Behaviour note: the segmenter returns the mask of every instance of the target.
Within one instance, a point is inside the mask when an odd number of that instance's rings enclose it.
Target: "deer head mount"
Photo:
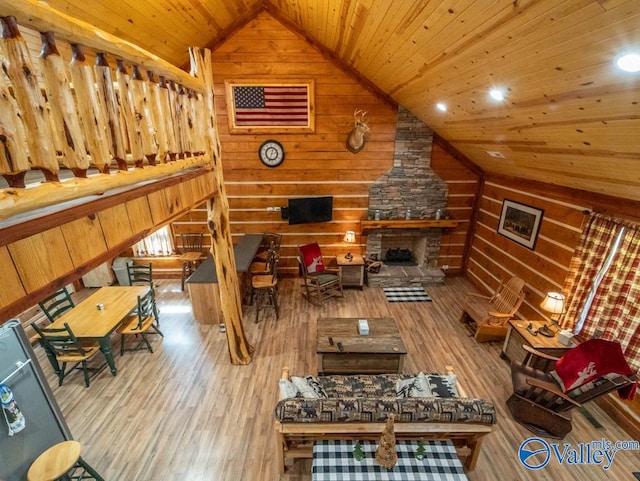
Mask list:
[[[366,111],[362,110],[356,110],[354,113],[354,128],[349,133],[346,142],[346,146],[349,151],[353,153],[359,153],[364,147],[366,139],[365,136],[370,130],[367,121],[365,121]]]

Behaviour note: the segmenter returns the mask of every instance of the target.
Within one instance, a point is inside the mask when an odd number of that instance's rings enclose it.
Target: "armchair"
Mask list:
[[[485,296],[473,293],[469,293],[465,302],[460,322],[467,324],[474,333],[474,337],[478,343],[493,340],[501,340],[505,338],[508,330],[508,321],[513,318],[525,298],[524,281],[514,276],[505,283],[501,282],[493,296]]]
[[[344,297],[342,285],[340,269],[327,268],[324,263],[319,245],[316,243],[312,243],[299,247],[299,261],[304,280],[303,287],[304,288],[303,295],[312,303],[316,305],[321,305],[326,301],[334,297]]]
[[[572,430],[571,409],[607,393],[616,390],[622,398],[632,399],[635,394],[637,381],[635,373],[627,364],[619,344],[615,342],[598,339],[591,339],[570,350],[559,359],[539,352],[528,346],[522,346],[528,352],[522,364],[512,363],[511,367],[513,388],[513,393],[506,403],[514,419],[532,432],[540,436],[562,439]],[[549,365],[541,369],[531,367],[537,358],[545,360]]]

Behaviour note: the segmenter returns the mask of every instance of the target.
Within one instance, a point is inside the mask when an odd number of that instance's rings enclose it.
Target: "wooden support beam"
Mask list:
[[[251,362],[254,349],[248,342],[243,327],[242,303],[229,221],[229,207],[224,185],[222,165],[219,158],[215,158],[213,164],[216,184],[213,197],[207,202],[208,220],[208,225],[212,238],[212,253],[216,262],[216,271],[221,295],[223,319],[226,325],[226,332],[230,358],[232,364],[245,365]],[[193,71],[202,76],[206,86],[207,106],[213,106],[213,73],[211,69],[211,51],[206,49],[202,50],[193,47],[190,53],[191,59],[197,63]],[[218,143],[218,137],[215,125],[210,123],[215,120],[212,111],[207,114],[209,139],[208,152],[214,152]]]

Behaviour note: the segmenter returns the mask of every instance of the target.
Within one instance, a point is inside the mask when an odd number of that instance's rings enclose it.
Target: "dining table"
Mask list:
[[[117,371],[110,343],[110,336],[120,324],[133,310],[137,308],[138,298],[144,296],[149,290],[149,286],[135,285],[137,286],[108,286],[102,287],[59,317],[48,327],[53,328],[64,328],[65,323],[69,325],[75,337],[81,340],[94,340],[98,342],[101,350],[112,373],[115,377]]]

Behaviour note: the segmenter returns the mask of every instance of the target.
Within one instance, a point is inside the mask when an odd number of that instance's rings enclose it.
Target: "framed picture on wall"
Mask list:
[[[543,215],[544,211],[540,209],[510,200],[504,199],[498,227],[498,233],[530,249],[534,249]]]
[[[268,83],[257,80],[243,80],[241,81],[226,81],[225,85],[229,127],[231,133],[268,133],[291,132],[313,132],[315,128],[314,80],[306,80],[284,81],[280,83]]]

